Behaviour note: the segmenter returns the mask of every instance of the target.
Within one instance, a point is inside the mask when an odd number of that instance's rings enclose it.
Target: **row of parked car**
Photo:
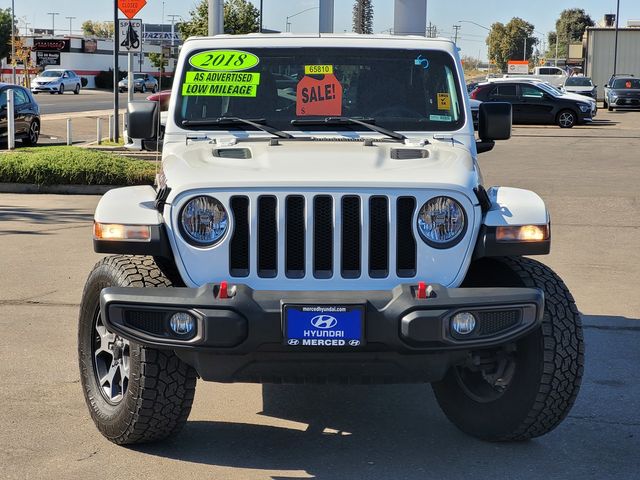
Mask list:
[[[495,78],[470,86],[470,97],[474,108],[473,102],[507,102],[512,104],[513,112],[513,122],[518,124],[556,124],[562,128],[570,128],[576,125],[591,122],[597,113],[596,93],[598,88],[589,77],[576,76],[567,78],[563,86],[559,88],[539,79],[523,77]],[[640,80],[630,75],[616,75],[611,77],[605,86],[605,94],[604,107],[611,111],[617,108],[636,108],[640,106]]]

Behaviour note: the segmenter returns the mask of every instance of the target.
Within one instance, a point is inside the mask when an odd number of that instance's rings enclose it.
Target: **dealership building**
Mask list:
[[[31,48],[31,63],[30,74],[32,79],[38,71],[45,69],[68,69],[87,79],[87,88],[95,88],[95,76],[102,71],[106,71],[113,68],[113,51],[114,43],[112,39],[103,39],[81,36],[51,36],[31,35],[20,37],[25,41],[25,45]],[[172,43],[176,48],[181,42],[179,36],[173,29],[171,25],[146,25],[143,31],[142,53],[133,53],[133,71],[159,75],[159,69],[151,64],[149,57],[150,53],[164,53],[167,57],[171,57]],[[12,71],[10,59],[4,58],[0,68],[2,82],[10,82]],[[121,71],[127,71],[127,53],[121,52],[119,56],[119,67]],[[18,64],[16,68],[19,83],[23,83],[25,71],[23,65]],[[168,64],[165,68],[165,72],[170,75],[174,71],[175,63],[174,58],[169,58]]]

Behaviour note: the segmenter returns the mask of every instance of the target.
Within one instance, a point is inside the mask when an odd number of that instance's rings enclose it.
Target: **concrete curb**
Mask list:
[[[120,187],[119,186],[99,185],[43,185],[19,183],[0,183],[0,193],[36,194],[57,194],[80,195],[102,195],[111,189]]]

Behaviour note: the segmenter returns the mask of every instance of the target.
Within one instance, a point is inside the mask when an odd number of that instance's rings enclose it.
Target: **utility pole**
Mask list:
[[[173,15],[166,15],[167,17],[171,17],[171,39],[172,55],[173,53],[173,48],[175,45],[174,39],[175,37],[174,28],[175,22],[175,18],[182,18],[181,15],[171,14]]]
[[[47,14],[52,16],[52,36],[55,36],[55,16],[57,15],[61,15],[57,12],[48,12]]]
[[[72,20],[78,17],[70,16],[68,17],[64,17],[69,20],[69,35],[72,35]]]
[[[224,18],[223,2],[222,0],[208,0],[208,35],[212,36],[224,33],[224,23],[223,16]]]
[[[458,35],[458,31],[462,28],[461,27],[460,25],[453,25],[453,29],[455,30],[454,35],[454,44],[457,44]]]
[[[12,84],[16,84],[17,81],[16,76],[16,70],[15,47],[15,0],[12,0],[11,26],[11,45],[12,53],[11,51],[12,74]]]
[[[259,32],[262,33],[263,29],[263,0],[260,0],[260,19]]]
[[[615,36],[614,53],[614,57],[613,74],[614,76],[617,72],[617,64],[618,44],[619,22],[619,20],[620,0],[617,0],[616,22],[615,29]]]
[[[114,26],[113,49],[113,89],[114,95],[113,99],[114,115],[114,140],[117,144],[119,141],[119,131],[118,127],[119,111],[118,83],[119,81],[119,29],[118,8],[118,4],[117,0],[113,0],[113,8],[114,6],[113,14]],[[132,89],[132,85],[128,85],[128,89]]]

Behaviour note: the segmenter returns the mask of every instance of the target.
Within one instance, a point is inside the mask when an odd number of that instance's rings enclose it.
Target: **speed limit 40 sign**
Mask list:
[[[127,52],[141,52],[142,48],[142,21],[139,19],[119,19],[119,43],[120,51]]]

